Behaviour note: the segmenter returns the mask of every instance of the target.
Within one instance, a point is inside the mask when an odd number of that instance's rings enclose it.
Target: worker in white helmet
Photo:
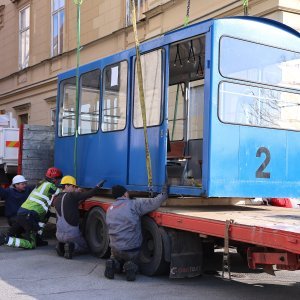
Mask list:
[[[16,175],[12,180],[12,184],[9,188],[3,189],[5,188],[0,187],[0,198],[5,201],[5,215],[7,219],[9,225],[12,226],[16,219],[17,213],[18,210],[23,203],[27,198],[31,192],[33,190],[34,186],[29,186],[27,185],[27,181],[24,176],[20,175]]]

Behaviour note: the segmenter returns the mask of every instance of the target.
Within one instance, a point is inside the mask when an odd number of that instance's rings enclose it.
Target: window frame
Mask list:
[[[205,98],[205,76],[203,79],[199,79],[193,80],[189,82],[189,86],[188,105],[188,114],[187,121],[188,123],[187,142],[195,140],[203,140],[204,138],[204,122],[205,118],[204,114]],[[198,80],[200,83],[200,84],[195,86],[195,87],[200,86],[198,87],[203,86],[203,119],[202,138],[190,138],[190,132],[189,126],[190,126],[189,122],[190,118],[190,97],[190,88],[191,90],[190,84],[193,83],[197,82]],[[192,89],[194,87],[193,85]]]
[[[30,44],[30,3],[19,10],[19,18],[18,23],[19,21],[18,35],[19,45],[18,64],[19,70],[22,70],[28,67],[29,65]],[[26,64],[24,64],[23,59],[24,54],[22,50],[22,34],[28,31],[29,33],[29,38],[28,49],[26,49],[28,54],[28,60]],[[22,13],[26,11],[28,8],[29,10],[29,26],[23,29],[22,26]]]
[[[226,74],[222,73],[221,62],[221,56],[222,52],[221,41],[226,38],[237,40],[243,42],[255,44],[261,46],[267,47],[280,50],[287,51],[295,53],[300,54],[300,51],[298,52],[295,51],[290,49],[282,48],[276,46],[249,40],[234,36],[228,35],[223,35],[219,38],[218,49],[218,71],[220,75],[224,78],[225,78],[242,82],[246,83],[250,83],[267,86],[279,89],[281,88],[293,91],[300,91],[300,89],[294,88],[289,87],[282,85],[269,84],[261,81],[253,81],[242,78],[231,77]]]
[[[102,72],[102,76],[101,80],[102,86],[100,104],[100,110],[101,114],[99,113],[101,116],[100,120],[99,118],[99,124],[100,122],[99,129],[100,127],[102,133],[106,134],[107,133],[120,132],[126,130],[126,129],[128,122],[128,101],[129,79],[129,63],[127,59],[126,59],[110,64],[109,64],[103,67]],[[122,62],[126,62],[127,67],[127,71],[126,73],[127,77],[126,84],[126,111],[125,115],[126,117],[125,124],[124,128],[116,130],[103,131],[102,129],[102,125],[103,115],[102,117],[103,109],[104,94],[105,88],[105,81],[104,83],[105,76],[104,76],[106,68],[109,67],[114,66],[118,64],[121,64]],[[120,82],[120,78],[119,76],[119,80]]]
[[[300,128],[299,130],[288,128],[270,127],[240,123],[236,122],[236,123],[222,120],[220,116],[220,98],[221,100],[220,93],[220,87],[223,83],[227,84],[226,83],[238,85],[247,86],[253,87],[259,89],[264,89],[275,90],[275,91],[288,93],[295,94],[299,94],[300,97],[300,91],[296,90],[291,90],[278,87],[276,89],[272,86],[267,85],[257,84],[250,82],[233,81],[227,80],[223,80],[218,83],[218,93],[217,112],[217,116],[219,121],[223,124],[227,124],[237,126],[244,126],[248,127],[265,129],[276,130],[291,131],[296,132],[300,132]]]
[[[175,121],[180,120],[184,122],[188,119],[186,111],[187,110],[185,102],[187,100],[185,99],[186,93],[186,82],[183,81],[175,84],[170,85],[173,86],[179,84],[183,84],[184,86],[184,93],[185,95],[183,101],[183,114],[186,113],[186,117],[181,119],[175,119],[177,120]],[[170,137],[170,142],[184,141],[185,139],[185,127],[183,127],[182,138],[183,139],[177,139],[171,140],[171,138]],[[168,113],[168,125],[169,135],[171,135],[169,126],[170,122],[174,122],[174,120],[169,118],[171,117],[169,115]],[[168,91],[168,110],[169,108],[169,93]],[[168,90],[170,87],[169,85]]]
[[[51,0],[51,57],[54,57],[59,55],[63,53],[63,48],[62,48],[60,53],[60,48],[61,42],[63,43],[64,36],[65,20],[65,11],[66,1],[64,0],[64,4],[63,7],[59,8],[58,9],[54,11],[54,1],[56,0]],[[57,54],[54,54],[54,48],[53,50],[54,45],[53,42],[53,38],[54,31],[53,29],[54,25],[53,18],[55,14],[59,14],[63,9],[64,13],[64,18],[63,29],[62,42],[58,33],[58,49]],[[59,32],[60,19],[58,16],[58,30]]]
[[[100,123],[101,117],[101,109],[102,91],[101,87],[102,88],[101,84],[102,80],[102,73],[103,71],[99,68],[95,68],[80,74],[79,83],[79,90],[78,109],[78,126],[77,131],[78,129],[78,135],[83,136],[94,134],[97,134],[99,131],[100,126],[101,122]],[[88,133],[80,133],[79,129],[80,125],[81,115],[81,110],[82,90],[82,77],[86,74],[98,70],[99,72],[99,100],[98,109],[99,109],[98,126],[97,131],[92,132]],[[75,113],[75,119],[76,117],[76,111]]]
[[[63,118],[61,118],[61,110],[63,109],[64,91],[63,87],[64,87],[63,83],[68,80],[71,80],[73,77],[75,80],[75,89],[76,87],[76,76],[73,76],[65,78],[59,82],[59,92],[58,111],[58,117],[56,121],[57,123],[57,136],[60,138],[66,138],[75,136],[76,130],[76,129],[74,126],[75,130],[74,133],[70,135],[63,135],[62,132],[63,126],[62,120],[63,122]],[[75,125],[76,123],[76,111],[75,113]]]

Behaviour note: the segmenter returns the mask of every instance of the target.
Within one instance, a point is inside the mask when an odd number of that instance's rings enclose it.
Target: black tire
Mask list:
[[[139,264],[141,272],[145,275],[149,276],[158,275],[166,273],[169,269],[169,264],[165,261],[164,256],[164,250],[162,238],[160,233],[159,228],[155,222],[149,217],[146,216],[142,218],[142,226],[143,240],[142,247],[140,255],[140,264]]]
[[[110,252],[108,231],[105,219],[106,214],[105,214],[104,210],[99,207],[94,207],[88,214],[85,226],[85,236],[88,244],[92,253],[101,258],[109,257]]]

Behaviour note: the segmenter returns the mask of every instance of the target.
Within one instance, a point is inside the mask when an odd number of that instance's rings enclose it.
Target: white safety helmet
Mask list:
[[[13,177],[12,183],[13,185],[16,184],[27,182],[27,181],[24,176],[20,175],[15,175],[17,176]]]

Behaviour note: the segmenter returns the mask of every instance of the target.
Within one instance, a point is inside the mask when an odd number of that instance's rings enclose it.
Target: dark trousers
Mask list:
[[[115,261],[116,263],[116,271],[120,273],[123,268],[124,264],[129,261],[131,261],[137,265],[138,266],[139,257],[140,253],[140,248],[139,250],[131,251],[123,251],[111,248],[111,259]]]
[[[32,234],[36,234],[39,229],[38,220],[37,216],[33,213],[29,213],[27,214],[23,214],[17,215],[17,216],[11,227],[8,232],[8,236],[16,237],[21,234],[24,234],[24,238],[26,239],[30,239],[30,235]]]
[[[9,235],[15,237],[20,237],[24,232],[24,228],[16,224],[17,222],[17,216],[13,216],[11,217],[7,217],[7,221],[10,227],[9,231],[8,232]],[[12,229],[13,228],[15,229]]]

